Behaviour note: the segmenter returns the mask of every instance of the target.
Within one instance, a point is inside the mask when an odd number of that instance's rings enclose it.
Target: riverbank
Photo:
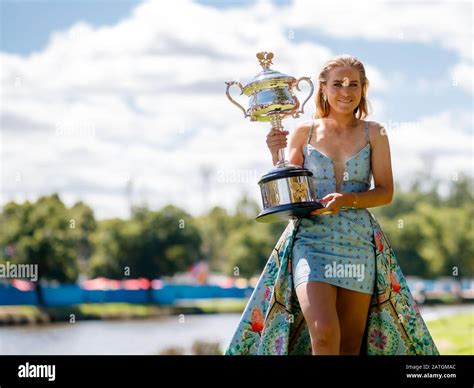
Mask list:
[[[37,306],[23,305],[25,306],[0,306],[0,326],[11,325],[18,325],[45,324],[53,322],[71,322],[89,320],[115,320],[138,319],[154,318],[182,314],[204,314],[242,312],[246,304],[246,299],[240,299],[227,298],[225,299],[208,299],[182,300],[179,304],[172,306],[161,306],[149,304],[109,303],[82,304],[69,306],[65,306],[41,308]]]

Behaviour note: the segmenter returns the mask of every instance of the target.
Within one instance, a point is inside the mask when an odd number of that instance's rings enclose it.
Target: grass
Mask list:
[[[1,306],[0,311],[0,324],[47,323],[53,321],[87,320],[94,319],[120,319],[143,318],[154,317],[168,315],[173,313],[172,309],[155,305],[122,303],[99,303],[97,304],[83,304],[67,306],[47,307],[43,309],[36,306]]]
[[[186,308],[187,307],[193,308],[198,311],[202,313],[242,313],[248,301],[247,298],[223,298],[219,299],[193,299],[180,301],[177,306],[178,308],[182,307]]]
[[[82,304],[71,306],[48,308],[48,312],[54,321],[63,321],[71,319],[71,314],[74,314],[75,319],[117,319],[140,318],[145,318],[160,315],[160,308],[154,305],[123,303],[102,303],[98,304]]]
[[[22,306],[0,306],[0,325],[5,324],[27,324],[42,323],[46,323],[50,321],[49,315],[45,312],[40,309],[36,306],[28,305]]]
[[[451,316],[450,316],[431,321],[426,322],[429,330],[439,350],[440,354],[445,355],[474,355],[474,313],[465,313]]]

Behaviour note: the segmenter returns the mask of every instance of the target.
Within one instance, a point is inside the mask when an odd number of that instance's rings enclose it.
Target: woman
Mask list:
[[[377,354],[437,354],[436,348],[412,298],[387,238],[367,208],[390,204],[393,196],[393,181],[388,138],[384,130],[379,124],[362,120],[368,115],[366,95],[368,84],[363,64],[353,56],[341,55],[326,63],[319,75],[319,87],[316,97],[317,119],[298,125],[290,141],[289,150],[289,163],[303,166],[313,172],[314,186],[324,208],[313,211],[310,217],[290,223],[277,244],[251,298],[226,354],[280,354],[353,355],[362,353]],[[278,160],[278,149],[286,147],[288,133],[272,129],[267,137],[267,143],[275,165]],[[374,188],[370,189],[372,175],[374,179]]]

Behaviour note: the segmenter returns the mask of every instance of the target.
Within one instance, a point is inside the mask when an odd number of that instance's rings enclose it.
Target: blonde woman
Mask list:
[[[353,355],[363,353],[386,354],[437,354],[436,349],[407,287],[387,238],[367,208],[388,205],[392,200],[394,190],[389,141],[384,128],[375,122],[363,120],[368,116],[367,99],[368,81],[363,64],[355,57],[343,55],[326,62],[319,75],[319,86],[316,96],[316,116],[313,120],[299,124],[289,142],[289,163],[303,166],[313,172],[314,188],[323,208],[287,227],[270,258],[226,353],[231,354],[276,354]],[[286,146],[288,133],[272,129],[266,138],[275,165],[278,159],[278,150]],[[398,309],[408,311],[406,318],[410,328],[401,327]],[[407,336],[406,330],[418,332],[420,338]],[[419,350],[409,347],[418,341]],[[428,345],[422,343],[429,337]],[[375,185],[371,189],[372,177]]]

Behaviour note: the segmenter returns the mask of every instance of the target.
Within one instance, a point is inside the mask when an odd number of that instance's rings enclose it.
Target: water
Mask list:
[[[156,319],[125,321],[87,321],[72,323],[58,323],[47,325],[8,327],[0,327],[0,354],[7,355],[32,355],[36,354],[53,355],[154,355],[169,347],[183,347],[188,354],[194,341],[199,340],[219,343],[220,347],[224,349],[231,337],[240,319],[240,314],[211,314],[207,315],[185,315],[183,321],[181,316],[174,316]],[[425,306],[420,307],[423,317],[427,321],[459,313],[474,311],[474,305],[458,305],[454,306]]]
[[[121,321],[85,321],[73,323],[58,323],[46,325],[9,327],[0,327],[0,354],[7,355],[32,355],[36,354],[51,355],[149,355],[157,354],[164,349],[170,347],[182,347],[189,353],[190,348],[195,340],[217,342],[223,350],[232,336],[234,330],[238,323],[241,314],[216,314],[214,315],[189,315],[177,316],[156,319]]]

